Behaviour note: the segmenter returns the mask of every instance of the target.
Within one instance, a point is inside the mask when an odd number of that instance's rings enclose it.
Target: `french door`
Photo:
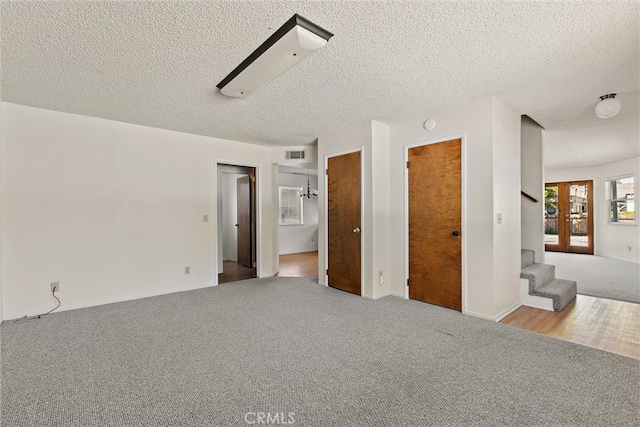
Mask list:
[[[593,181],[583,181],[545,183],[545,250],[550,251],[593,254]]]

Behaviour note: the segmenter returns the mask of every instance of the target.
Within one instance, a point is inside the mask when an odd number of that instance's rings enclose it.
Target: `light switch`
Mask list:
[[[209,221],[208,215],[206,214],[204,214],[203,217],[203,222],[206,223]]]
[[[502,224],[502,215],[501,213],[497,213],[497,224]]]

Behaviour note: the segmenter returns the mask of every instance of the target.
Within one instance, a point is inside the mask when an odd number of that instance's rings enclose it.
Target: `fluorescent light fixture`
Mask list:
[[[324,46],[333,34],[302,17],[295,14],[268,39],[217,85],[222,94],[230,97],[245,98],[259,88],[274,79]]]
[[[596,105],[595,110],[597,116],[601,118],[605,119],[613,117],[619,113],[621,109],[621,104],[619,100],[615,99],[616,94],[608,94],[600,97],[600,102]]]

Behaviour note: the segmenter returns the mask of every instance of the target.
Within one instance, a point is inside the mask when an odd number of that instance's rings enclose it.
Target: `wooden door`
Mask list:
[[[250,191],[250,206],[251,228],[251,236],[250,240],[251,244],[251,265],[253,269],[253,276],[257,278],[257,221],[256,198],[256,169],[251,167],[250,177],[250,185],[249,183]]]
[[[361,152],[356,152],[329,158],[327,174],[328,210],[328,285],[335,288],[361,295],[361,160]]]
[[[583,181],[545,183],[545,250],[550,251],[593,254],[593,181]]]
[[[238,264],[247,267],[253,267],[252,252],[252,226],[251,203],[252,199],[251,194],[251,187],[252,181],[250,176],[244,176],[237,179],[237,254]]]
[[[454,309],[461,310],[462,271],[461,250],[462,246],[461,221],[461,139],[415,147],[408,150],[408,188],[409,274],[408,281],[410,298]]]

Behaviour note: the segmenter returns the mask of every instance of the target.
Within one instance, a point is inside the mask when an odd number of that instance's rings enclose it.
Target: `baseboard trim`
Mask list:
[[[393,296],[398,297],[403,299],[407,299],[403,293],[391,292],[390,291],[390,295]]]
[[[523,305],[519,302],[514,304],[496,316],[495,317],[495,321],[498,322],[522,306]]]
[[[385,292],[383,293],[373,297],[372,299],[375,300],[377,300],[391,295],[391,292]]]
[[[490,321],[495,321],[494,318],[495,317],[485,315],[480,313],[478,313],[468,310],[462,310],[462,314],[467,315],[474,317],[475,317]]]
[[[211,287],[218,287],[217,283],[211,284],[197,285],[179,289],[177,290],[170,290],[158,293],[143,293],[120,298],[113,298],[105,300],[92,304],[77,304],[69,306],[62,305],[54,312],[60,312],[92,307],[128,301],[176,293],[181,292],[185,292],[200,289]],[[21,315],[11,314],[7,316],[3,316],[2,321],[19,319],[25,316],[24,314]],[[38,313],[35,314],[27,315],[28,316],[38,315]],[[41,311],[46,313],[46,310]]]
[[[520,302],[514,304],[510,307],[504,310],[500,313],[494,316],[491,316],[467,310],[463,310],[462,313],[466,315],[483,319],[495,322],[498,322],[521,306]]]
[[[553,311],[552,300],[550,300],[551,302],[549,303],[543,302],[527,301],[522,303],[523,306],[525,306],[548,311]]]
[[[615,259],[617,260],[630,262],[640,264],[640,260],[635,260],[624,258],[612,256],[601,255],[597,255],[595,256],[600,256],[604,258],[608,258]]]

